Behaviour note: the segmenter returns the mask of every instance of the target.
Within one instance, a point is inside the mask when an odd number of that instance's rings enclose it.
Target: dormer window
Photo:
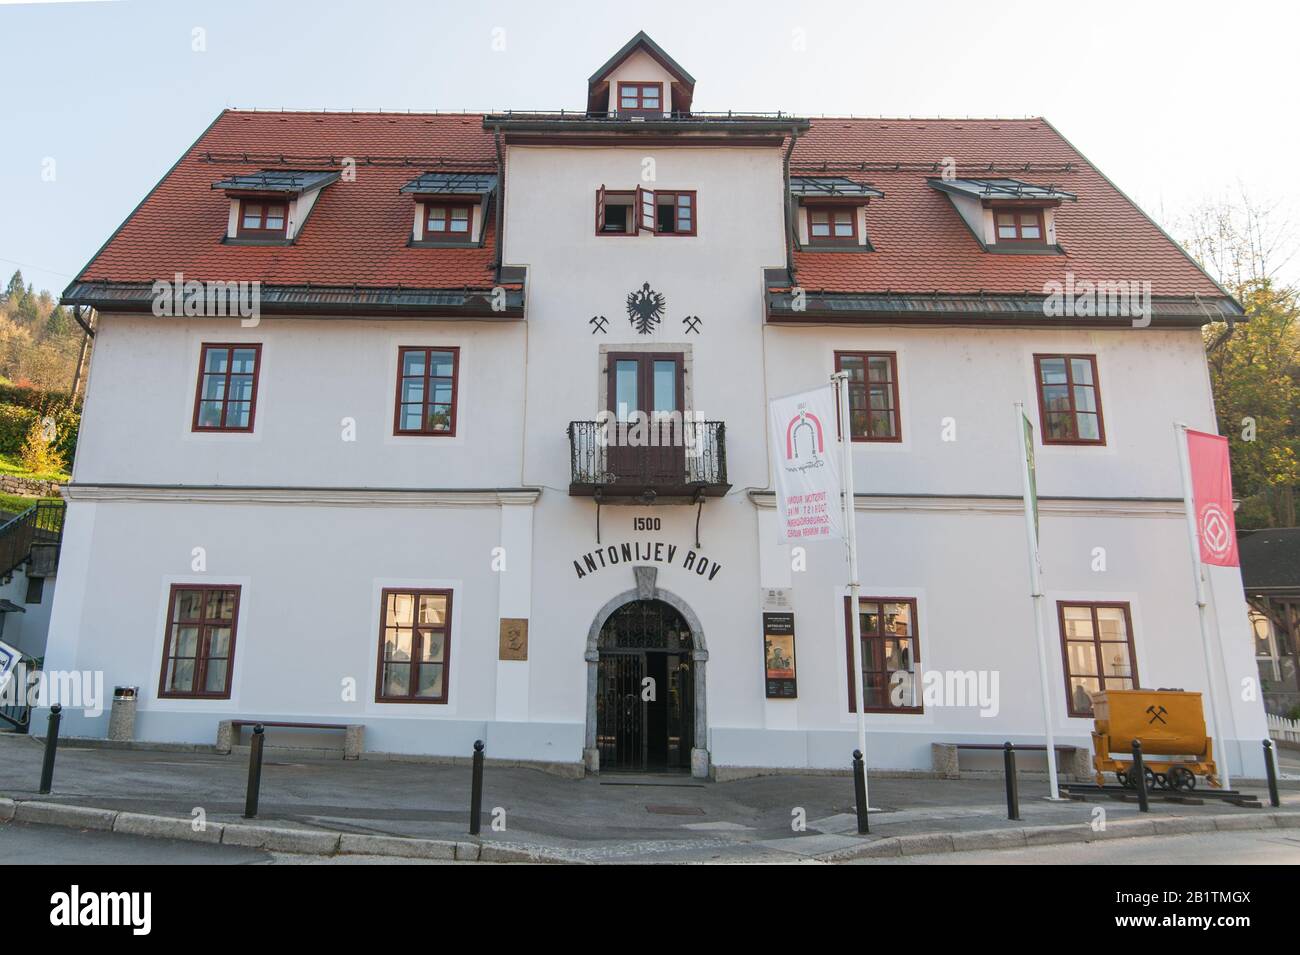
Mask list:
[[[1043,243],[1045,231],[1043,225],[1041,210],[1034,209],[1026,210],[1006,210],[996,209],[994,213],[996,228],[996,237],[998,242],[1022,242]]]
[[[341,177],[336,170],[296,170],[276,168],[234,175],[213,184],[212,188],[226,191],[230,204],[225,241],[232,244],[290,244],[301,231],[322,191]]]
[[[618,82],[618,114],[625,116],[648,116],[663,113],[663,83],[637,81],[637,82]]]
[[[814,244],[848,240],[853,241],[856,237],[856,207],[828,208],[818,209],[812,206],[808,213],[809,219],[810,241]]]
[[[1017,254],[1061,254],[1056,236],[1056,212],[1063,201],[1078,201],[1076,196],[1050,185],[1041,186],[1007,178],[986,179],[964,178],[931,178],[927,181],[935,190],[945,193],[980,245],[987,252]]]
[[[868,184],[841,177],[827,176],[795,176],[790,179],[790,195],[795,200],[793,224],[800,246],[806,249],[836,251],[873,251],[867,238],[866,215],[871,198],[883,198],[883,193]]]
[[[489,208],[497,184],[497,175],[474,172],[428,172],[403,185],[399,191],[413,196],[414,218],[410,245],[416,246],[460,246],[483,245]]]
[[[241,203],[238,236],[249,238],[283,238],[286,232],[287,214],[287,203],[283,201],[269,201],[261,199],[243,199]]]
[[[470,233],[472,206],[455,206],[429,203],[426,207],[425,230],[427,240],[446,236],[467,239]]]

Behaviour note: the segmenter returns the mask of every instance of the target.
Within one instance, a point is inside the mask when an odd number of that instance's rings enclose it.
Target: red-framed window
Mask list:
[[[174,584],[170,590],[159,693],[160,698],[228,699],[230,695],[241,589],[238,585]]]
[[[1034,360],[1043,444],[1066,444],[1105,445],[1105,435],[1095,355],[1034,355]]]
[[[993,209],[995,224],[995,234],[997,243],[1014,242],[1041,244],[1046,243],[1046,235],[1044,217],[1040,209],[1019,210],[1002,208]]]
[[[916,598],[894,598],[864,597],[859,600],[859,611],[862,647],[862,671],[860,684],[864,694],[864,711],[895,712],[919,713],[923,708],[916,676],[920,655]],[[854,670],[852,635],[851,598],[844,597],[849,708],[852,713],[857,709],[857,683],[852,677]]]
[[[1058,601],[1058,617],[1060,629],[1068,711],[1071,717],[1093,717],[1093,695],[1107,689],[1134,689],[1139,687],[1130,605],[1125,602],[1082,603]]]
[[[901,441],[897,357],[895,352],[837,351],[835,355],[835,369],[848,373],[849,412],[852,441],[895,442]]]
[[[399,349],[397,392],[394,428],[395,434],[455,436],[456,428],[459,347],[440,347],[408,346]]]
[[[810,244],[829,243],[845,244],[856,243],[858,234],[857,225],[858,212],[856,207],[818,207],[814,206],[807,209]]]
[[[663,114],[663,83],[656,82],[632,81],[634,82],[618,82],[617,113],[622,114]]]
[[[448,695],[452,602],[452,591],[433,589],[383,589],[381,598],[378,675],[376,689],[376,702],[447,703]]]
[[[425,205],[424,237],[425,241],[450,240],[468,241],[472,234],[472,207],[468,205],[440,204],[429,203]]]
[[[595,229],[597,235],[634,235],[643,231],[658,235],[693,236],[697,234],[698,218],[698,203],[696,190],[655,190],[643,188],[632,190],[610,190],[601,185],[596,194],[596,220]]]
[[[261,343],[206,343],[202,345],[192,427],[192,431],[217,432],[252,432],[254,427],[261,349]]]
[[[682,191],[658,190],[650,196],[656,207],[655,233],[662,235],[696,235],[696,192],[692,190]]]
[[[237,233],[240,237],[259,238],[284,238],[287,233],[287,201],[281,199],[245,198],[240,200],[238,227]]]

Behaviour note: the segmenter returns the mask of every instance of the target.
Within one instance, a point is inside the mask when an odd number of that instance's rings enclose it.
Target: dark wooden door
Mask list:
[[[684,433],[684,362],[681,353],[610,353],[608,357],[608,410],[612,413],[614,423],[607,452],[608,469],[619,482],[661,487],[684,484],[686,480]]]

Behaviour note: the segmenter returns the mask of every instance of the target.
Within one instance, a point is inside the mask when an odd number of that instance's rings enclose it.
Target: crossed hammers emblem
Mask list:
[[[1149,721],[1149,726],[1157,721],[1163,724],[1167,725],[1167,721],[1163,718],[1168,712],[1165,707],[1152,705],[1147,708],[1146,712],[1152,715]]]

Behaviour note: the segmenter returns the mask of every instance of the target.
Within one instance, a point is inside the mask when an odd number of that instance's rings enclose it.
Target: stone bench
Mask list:
[[[1000,743],[931,743],[933,771],[942,778],[960,778],[959,750],[1003,752],[1004,745]],[[1094,774],[1089,749],[1067,744],[1058,744],[1054,747],[1058,762],[1058,770],[1076,778],[1091,778]],[[1046,752],[1045,744],[1018,744],[1013,744],[1016,752]]]
[[[364,724],[342,724],[311,722],[297,722],[239,719],[241,720],[224,720],[219,723],[215,751],[221,754],[229,754],[234,746],[239,744],[240,731],[245,727],[260,725],[266,728],[279,728],[312,731],[341,731],[344,735],[343,759],[359,759],[363,746]]]

